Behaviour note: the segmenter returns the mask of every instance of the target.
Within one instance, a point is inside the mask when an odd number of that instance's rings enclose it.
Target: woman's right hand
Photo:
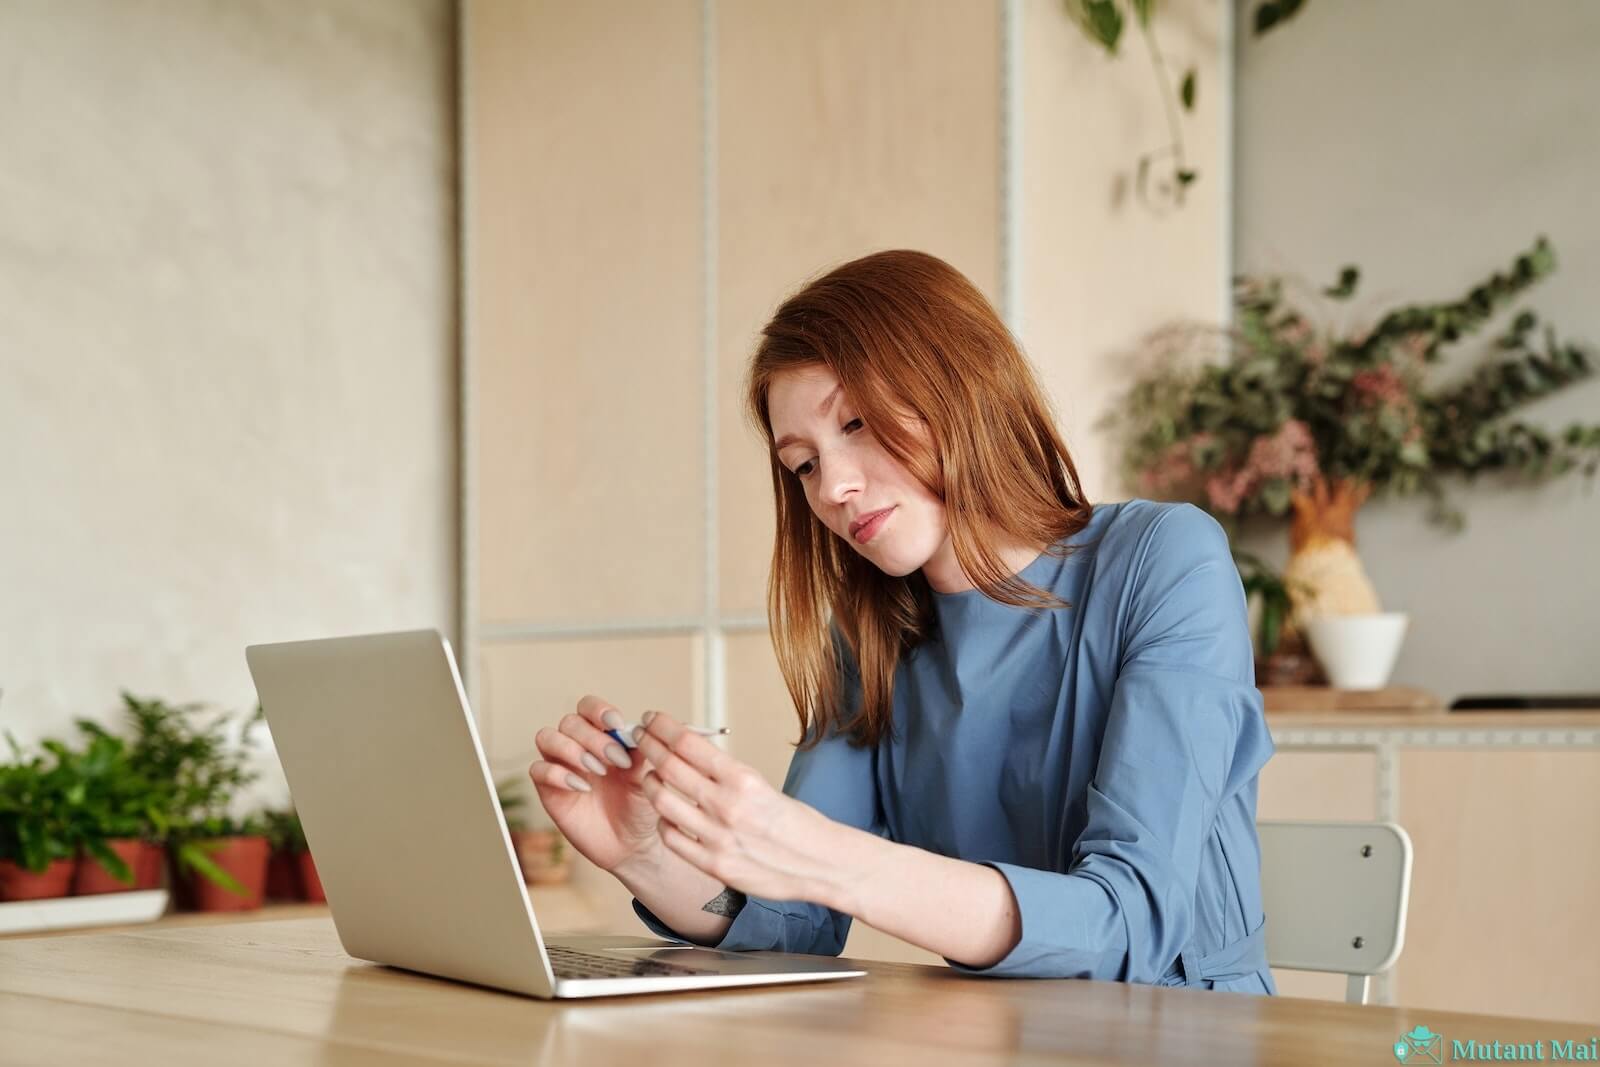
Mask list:
[[[604,870],[613,871],[620,865],[657,847],[659,815],[639,785],[650,765],[636,749],[624,749],[604,731],[609,728],[621,729],[625,722],[614,706],[591,694],[580,699],[575,713],[564,716],[557,729],[543,728],[535,734],[535,743],[543,759],[533,762],[528,770],[543,805],[564,837],[584,856]]]

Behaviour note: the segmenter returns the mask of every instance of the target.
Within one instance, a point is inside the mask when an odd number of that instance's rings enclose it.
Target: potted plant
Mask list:
[[[0,900],[36,900],[68,895],[77,861],[76,844],[66,810],[71,768],[49,767],[40,754],[28,758],[9,731],[5,732],[14,762],[0,766]]]
[[[286,824],[287,811],[265,809],[260,813],[269,843],[269,858],[265,894],[266,900],[303,900],[304,888],[297,867],[297,859],[292,850],[291,832]]]
[[[1321,685],[1326,680],[1291,618],[1289,584],[1282,575],[1255,555],[1237,550],[1233,552],[1247,600],[1259,603],[1259,615],[1254,640],[1256,650],[1255,671],[1257,684],[1261,686]]]
[[[238,789],[254,781],[258,775],[247,770],[245,748],[251,744],[249,726],[264,716],[260,707],[246,724],[240,748],[231,747],[227,737],[230,714],[219,713],[203,726],[191,721],[204,704],[172,706],[158,700],[141,700],[124,691],[124,705],[134,730],[133,757],[144,775],[152,781],[165,783],[165,841],[174,866],[174,887],[179,906],[208,910],[248,910],[260,907],[264,898],[269,846],[264,824],[257,815],[236,819],[228,812]]]
[[[264,904],[267,867],[270,849],[265,827],[255,815],[237,819],[228,815],[211,815],[175,828],[173,839],[178,900],[182,906],[201,911],[241,911],[258,909]]]
[[[1458,531],[1465,520],[1444,498],[1443,478],[1503,471],[1533,482],[1577,469],[1592,477],[1600,465],[1600,425],[1573,424],[1559,434],[1513,418],[1518,409],[1594,374],[1595,358],[1587,346],[1544,330],[1542,346],[1532,340],[1538,317],[1527,309],[1517,314],[1485,362],[1461,382],[1432,388],[1426,375],[1445,347],[1469,336],[1555,267],[1554,251],[1542,237],[1504,273],[1497,272],[1456,301],[1398,307],[1366,327],[1321,329],[1285,299],[1283,279],[1240,277],[1236,284],[1237,325],[1229,330],[1177,328],[1158,333],[1151,353],[1156,364],[1135,383],[1103,424],[1120,435],[1125,469],[1145,495],[1191,500],[1212,513],[1231,533],[1252,517],[1288,521],[1291,555],[1285,569],[1294,624],[1318,644],[1312,621],[1325,618],[1331,656],[1316,648],[1331,676],[1350,651],[1366,661],[1352,674],[1370,682],[1372,658],[1392,660],[1404,628],[1404,613],[1384,612],[1355,550],[1354,518],[1360,507],[1377,494],[1430,497],[1429,520]],[[1353,298],[1361,272],[1351,265],[1321,294],[1333,302]],[[1184,357],[1218,342],[1223,359],[1192,366]]]
[[[263,813],[262,818],[272,850],[272,859],[269,868],[268,896],[324,903],[326,898],[296,810],[292,806],[285,810],[270,810]]]
[[[88,720],[78,720],[79,731],[89,739],[83,750],[74,750],[56,739],[43,742],[63,767],[70,768],[76,784],[69,795],[67,815],[80,856],[72,886],[73,895],[91,895],[135,889],[146,864],[148,814],[155,792],[132,763],[124,741]]]
[[[527,796],[518,789],[524,779],[513,774],[496,783],[496,792],[525,881],[530,884],[558,884],[566,881],[570,875],[570,858],[564,838],[553,826],[530,828],[520,811],[528,802]]]

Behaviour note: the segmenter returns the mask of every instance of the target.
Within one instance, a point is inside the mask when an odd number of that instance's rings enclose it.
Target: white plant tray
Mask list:
[[[152,921],[162,916],[168,907],[169,891],[165,889],[127,891],[46,899],[0,902],[0,934],[34,932],[90,926],[130,924]]]

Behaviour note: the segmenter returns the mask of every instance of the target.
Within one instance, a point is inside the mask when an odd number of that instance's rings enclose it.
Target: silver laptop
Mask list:
[[[770,952],[726,952],[639,935],[541,935],[448,643],[435,629],[249,646],[246,657],[326,894],[340,942],[351,957],[542,998],[567,998],[839,979],[867,973],[830,957]]]

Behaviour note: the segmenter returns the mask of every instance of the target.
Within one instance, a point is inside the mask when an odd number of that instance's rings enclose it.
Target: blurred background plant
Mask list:
[[[1300,582],[1288,590],[1297,616],[1378,612],[1377,598],[1354,552],[1354,514],[1371,495],[1429,496],[1428,521],[1459,531],[1465,519],[1446,499],[1443,478],[1499,472],[1531,483],[1579,469],[1591,479],[1600,463],[1600,425],[1575,424],[1558,433],[1511,417],[1519,408],[1593,375],[1596,359],[1586,344],[1560,340],[1549,325],[1535,346],[1536,313],[1523,309],[1495,341],[1492,355],[1462,381],[1435,388],[1426,379],[1445,347],[1470,335],[1557,266],[1552,246],[1542,236],[1503,273],[1497,272],[1456,301],[1401,306],[1386,313],[1372,326],[1342,332],[1321,327],[1286,299],[1283,278],[1240,276],[1235,285],[1237,320],[1233,328],[1177,326],[1156,334],[1147,353],[1152,363],[1102,422],[1119,442],[1124,473],[1145,496],[1190,500],[1212,513],[1233,534],[1244,519],[1291,517],[1291,560],[1284,574]],[[1349,301],[1356,292],[1360,271],[1349,265],[1321,295],[1330,301]]]
[[[1256,654],[1255,671],[1257,685],[1295,685],[1324,684],[1326,679],[1320,667],[1312,657],[1306,638],[1297,628],[1292,614],[1291,580],[1256,555],[1235,549],[1232,554],[1240,575],[1247,602],[1255,606],[1253,641]]]
[[[273,850],[297,854],[306,852],[308,848],[302,825],[296,810],[292,807],[286,809],[265,810],[261,815],[263,830]]]
[[[260,704],[244,725],[237,744],[230,738],[228,727],[236,716],[218,711],[203,725],[195,720],[206,704],[172,705],[158,699],[141,699],[123,690],[124,715],[133,732],[132,761],[146,779],[159,785],[161,831],[179,873],[192,871],[230,892],[244,893],[243,885],[210,859],[217,838],[265,835],[266,826],[258,813],[236,818],[229,810],[239,789],[255,780],[258,775],[246,768],[253,742],[250,726],[265,717]]]
[[[1159,0],[1063,0],[1066,14],[1090,40],[1104,48],[1111,57],[1116,55],[1125,25],[1135,24],[1146,47],[1165,113],[1170,139],[1169,144],[1140,156],[1136,167],[1135,188],[1140,200],[1152,208],[1169,201],[1181,206],[1186,188],[1198,178],[1198,172],[1187,163],[1179,111],[1193,113],[1198,93],[1198,72],[1193,65],[1186,67],[1175,89],[1165,56],[1151,31],[1151,23],[1159,8]],[[1259,36],[1293,17],[1304,5],[1305,0],[1258,0],[1251,21],[1254,35]],[[1168,160],[1170,171],[1157,171],[1157,163]]]
[[[234,741],[229,728],[236,717],[222,711],[203,724],[196,720],[205,704],[173,705],[158,699],[142,699],[124,690],[121,695],[129,737],[120,736],[88,718],[74,720],[82,744],[47,737],[38,743],[42,752],[29,753],[7,732],[12,761],[0,766],[0,860],[11,860],[33,874],[42,873],[53,861],[77,859],[97,863],[116,881],[131,887],[139,876],[126,857],[141,854],[131,850],[120,854],[112,845],[140,842],[167,847],[179,872],[191,871],[231,893],[244,893],[243,885],[210,858],[219,838],[265,836],[270,824],[260,813],[237,817],[230,811],[239,790],[258,776],[245,768],[253,742],[249,727],[265,716],[259,706]]]
[[[570,859],[565,838],[555,827],[547,822],[531,828],[529,820],[522,812],[529,802],[529,780],[523,774],[510,774],[496,781],[495,790],[525,881],[531,884],[548,884],[566,880],[570,871]]]
[[[0,766],[0,860],[8,860],[35,874],[43,873],[53,861],[74,859],[75,853],[74,829],[69,809],[76,787],[71,768],[48,764],[43,755],[27,755],[8,730],[6,737],[13,761]]]
[[[1292,621],[1289,617],[1290,605],[1289,584],[1280,573],[1255,555],[1237,550],[1232,553],[1240,573],[1246,597],[1258,599],[1261,605],[1256,635],[1258,647],[1262,655],[1269,657],[1277,652],[1286,627],[1292,628]]]
[[[157,841],[166,824],[164,805],[165,790],[141,771],[125,741],[88,719],[78,719],[75,724],[86,743],[76,750],[60,740],[46,738],[40,745],[53,754],[72,783],[65,809],[73,842],[85,855],[85,862],[97,862],[117,881],[132,887],[137,872],[107,843],[118,840]]]
[[[526,817],[521,813],[528,803],[528,798],[519,791],[521,780],[520,776],[515,774],[504,777],[495,783],[496,795],[509,831],[526,831],[529,827]]]

